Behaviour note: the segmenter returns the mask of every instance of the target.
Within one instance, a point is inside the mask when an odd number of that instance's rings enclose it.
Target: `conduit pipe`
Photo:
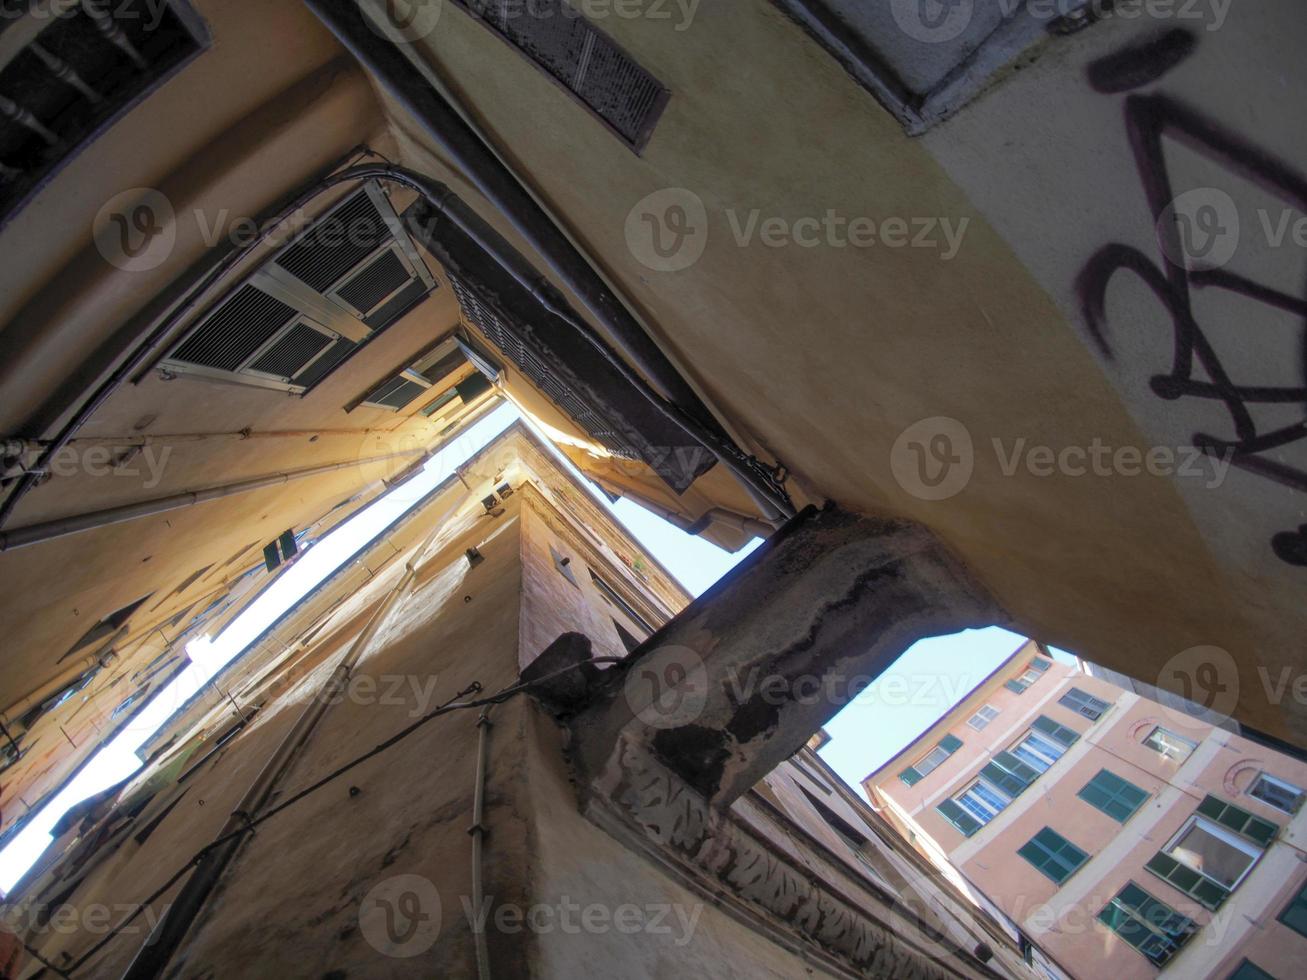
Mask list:
[[[457,501],[436,521],[433,530],[406,565],[406,571],[379,606],[362,631],[261,770],[215,838],[223,842],[204,853],[123,976],[123,980],[152,980],[162,974],[250,830],[249,822],[263,808],[331,704],[336,703],[353,670],[400,598],[416,579],[417,563],[459,507]]]
[[[473,821],[469,831],[472,838],[472,907],[477,910],[477,915],[472,917],[478,975],[478,980],[491,980],[487,942],[484,927],[485,918],[481,915],[484,899],[483,861],[484,840],[486,833],[484,822],[484,797],[487,772],[489,731],[492,726],[489,720],[489,707],[482,711],[477,722],[478,740],[473,810]]]
[[[363,459],[357,459],[294,470],[197,491],[190,491],[93,512],[61,518],[0,533],[0,552],[7,551],[110,525],[139,519],[217,499],[284,484],[317,475],[349,468],[366,466],[394,459],[422,454],[426,450],[414,449]]]

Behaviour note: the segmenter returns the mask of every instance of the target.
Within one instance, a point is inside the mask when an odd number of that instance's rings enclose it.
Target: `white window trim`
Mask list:
[[[1188,819],[1162,849],[1164,853],[1191,870],[1201,875],[1207,880],[1231,893],[1246,879],[1265,852],[1263,848],[1237,835],[1216,823],[1196,814]],[[1247,855],[1252,859],[1241,875],[1231,885],[1226,885],[1189,864],[1172,851],[1190,830],[1200,825],[1205,832]]]
[[[997,797],[1006,801],[1002,809],[990,812],[990,817],[981,824],[986,825],[1000,814],[1012,804],[1013,798],[992,783],[982,777],[969,782],[963,790],[952,797],[954,802],[974,818],[976,814],[960,801],[978,786],[982,785],[991,793]],[[991,811],[990,806],[984,799],[977,799],[986,811]]]
[[[980,731],[984,729],[992,721],[998,716],[1000,710],[989,704],[985,704],[969,719],[967,723],[973,730]],[[975,724],[978,719],[981,723],[979,725]],[[984,714],[989,711],[988,717]]]
[[[1198,742],[1179,735],[1161,725],[1156,725],[1144,739],[1145,746],[1166,757],[1179,761],[1190,756],[1198,746]],[[1159,732],[1187,747],[1182,756],[1176,754],[1166,749],[1158,749],[1148,744]]]
[[[928,775],[944,763],[952,755],[940,745],[936,745],[912,766],[919,774],[923,778]],[[935,753],[943,753],[943,757],[939,759],[931,764],[927,765],[928,762]]]
[[[1042,733],[1032,729],[1024,733],[1019,739],[1015,741],[1007,751],[1014,755],[1017,748],[1024,746],[1035,755],[1044,760],[1050,769],[1065,753],[1065,749],[1047,736]],[[1060,754],[1051,755],[1039,746],[1046,746],[1052,748],[1056,753],[1060,749]],[[1032,742],[1039,743],[1035,745],[1027,745]]]
[[[1255,779],[1251,782],[1245,795],[1280,812],[1293,815],[1301,805],[1305,790],[1297,786],[1261,770]],[[1298,806],[1287,810],[1262,797],[1254,795],[1253,790],[1263,781],[1272,784],[1296,797]]]

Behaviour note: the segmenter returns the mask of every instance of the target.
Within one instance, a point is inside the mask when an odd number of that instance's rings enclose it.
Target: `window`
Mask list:
[[[1185,759],[1198,746],[1197,742],[1178,735],[1158,725],[1145,740],[1144,744],[1171,759],[1179,761]]]
[[[1083,800],[1121,823],[1126,822],[1148,798],[1147,792],[1104,768],[1076,795]]]
[[[641,152],[669,99],[667,89],[576,10],[562,0],[535,0],[528,4],[492,2],[488,0],[457,0],[460,6],[497,33],[578,100],[634,151]]]
[[[1228,980],[1277,980],[1272,975],[1254,964],[1249,960],[1244,958],[1234,972],[1230,974]]]
[[[1020,676],[1006,682],[1005,687],[1019,694],[1042,677],[1044,673],[1052,663],[1042,658],[1035,658]]]
[[[1059,703],[1093,721],[1098,720],[1110,705],[1078,688],[1072,688],[1059,699]]]
[[[951,756],[963,744],[961,740],[951,735],[947,735],[917,763],[900,773],[900,779],[906,784],[910,786],[914,785],[935,769]]]
[[[304,394],[376,334],[392,324],[437,287],[380,185],[372,180],[319,217],[305,232],[250,274],[246,282],[196,320],[160,362],[159,368],[167,373],[201,376]],[[393,390],[377,397],[397,397]]]
[[[0,182],[0,225],[19,210],[87,145],[206,48],[210,42],[202,21],[186,3],[146,4],[145,0],[115,0],[111,3],[12,4],[2,14],[7,30],[3,89],[9,106],[0,117],[0,142],[4,147],[4,180]],[[129,218],[122,231],[126,239],[132,227]],[[116,234],[120,230],[110,224],[105,233]],[[161,216],[151,214],[146,220],[159,221]]]
[[[1288,814],[1296,813],[1303,798],[1303,790],[1291,784],[1263,772],[1254,781],[1248,790],[1248,795]]]
[[[1195,923],[1154,898],[1132,882],[1124,887],[1098,915],[1099,920],[1158,967],[1164,966],[1184,945],[1197,929]]]
[[[1011,797],[983,778],[975,782],[957,798],[943,801],[936,809],[968,838],[1009,805]]]
[[[269,572],[273,571],[283,563],[290,560],[298,554],[299,549],[295,533],[291,528],[281,534],[278,538],[264,547],[263,551],[266,568]]]
[[[1278,921],[1303,936],[1307,938],[1307,884],[1305,884],[1279,916]]]
[[[399,412],[420,398],[425,398],[433,392],[438,392],[421,410],[422,415],[438,423],[451,422],[463,407],[470,404],[492,387],[491,382],[476,369],[468,357],[466,345],[457,337],[451,337],[426,353],[415,362],[379,384],[360,401],[364,405]]]
[[[999,713],[999,710],[990,705],[985,705],[966,723],[975,730],[979,731],[985,728]]]
[[[1001,789],[1010,797],[1014,797],[1023,792],[1040,775],[1041,771],[1027,764],[1010,752],[1000,752],[995,755],[990,763],[982,769],[981,775],[991,783]]]
[[[1060,758],[1065,750],[1062,746],[1031,732],[1010,750],[1012,754],[1041,774]]]
[[[1051,880],[1060,885],[1088,859],[1088,854],[1051,829],[1046,827],[1038,833],[1026,844],[1018,850],[1018,854]]]
[[[602,578],[591,569],[590,574],[592,582],[605,600],[612,606],[620,612],[634,625],[644,631],[646,635],[652,635],[655,631],[653,627]]]
[[[1209,795],[1198,808],[1197,812],[1145,867],[1212,910],[1219,908],[1226,898],[1245,878],[1278,831],[1278,827]]]

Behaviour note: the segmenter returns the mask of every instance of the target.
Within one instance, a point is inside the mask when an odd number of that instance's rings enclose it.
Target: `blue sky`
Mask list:
[[[183,703],[286,610],[313,589],[362,546],[396,520],[465,461],[520,417],[513,407],[505,404],[446,446],[415,477],[385,495],[315,544],[216,638],[203,638],[187,646],[194,664],[151,701],[16,838],[0,852],[0,890],[8,891],[49,843],[49,830],[70,807],[131,775],[141,766],[135,752]],[[821,754],[852,786],[932,723],[1021,644],[1021,637],[993,628],[925,641],[912,648],[889,672],[859,695],[827,728],[834,740]],[[583,481],[596,500],[618,517],[641,543],[697,597],[762,543],[759,539],[734,555],[683,531],[626,499],[612,505],[593,485]],[[568,470],[573,467],[557,450],[553,453]]]

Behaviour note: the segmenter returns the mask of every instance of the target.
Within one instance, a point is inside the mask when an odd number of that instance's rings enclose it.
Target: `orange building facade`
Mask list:
[[[1307,949],[1307,866],[1302,809],[1307,763],[1182,711],[1132,693],[1057,660],[1030,641],[913,743],[862,782],[867,795],[920,850],[1003,911],[1017,926],[1030,953],[1050,974],[1142,980],[1158,975],[1219,980],[1282,980],[1299,975]]]

